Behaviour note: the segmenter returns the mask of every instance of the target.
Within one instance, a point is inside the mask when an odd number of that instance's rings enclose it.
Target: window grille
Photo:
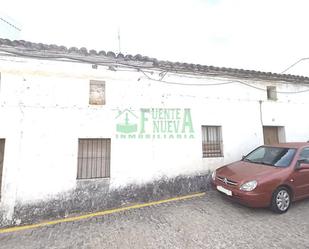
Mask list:
[[[78,150],[78,162],[77,179],[105,178],[110,177],[110,163],[111,139],[101,139],[79,139]]]
[[[221,126],[202,126],[202,148],[203,156],[204,158],[213,157],[222,157],[223,155],[223,147],[221,130]]]

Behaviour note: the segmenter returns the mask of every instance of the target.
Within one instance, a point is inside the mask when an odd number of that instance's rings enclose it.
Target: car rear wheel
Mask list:
[[[273,194],[271,204],[271,209],[275,212],[280,214],[283,213],[287,212],[288,208],[289,209],[291,202],[291,196],[289,190],[284,187],[279,187]]]

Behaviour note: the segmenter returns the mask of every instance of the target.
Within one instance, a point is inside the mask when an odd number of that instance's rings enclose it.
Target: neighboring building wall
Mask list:
[[[30,222],[37,218],[57,215],[62,216],[72,212],[94,210],[119,205],[132,200],[143,200],[198,190],[206,184],[206,177],[209,172],[217,167],[239,159],[255,147],[263,143],[263,126],[284,126],[285,141],[305,141],[309,139],[309,117],[303,114],[307,112],[309,104],[309,92],[294,94],[283,94],[278,92],[296,92],[309,89],[306,85],[248,79],[240,81],[254,86],[246,86],[234,78],[189,75],[168,73],[162,81],[153,81],[147,77],[160,79],[159,71],[146,72],[147,76],[134,69],[121,69],[113,71],[101,66],[94,70],[89,64],[3,57],[0,67],[1,76],[0,99],[0,138],[5,138],[5,148],[0,209],[3,213],[2,225],[25,223]],[[129,110],[136,115],[139,127],[142,117],[141,108],[178,108],[183,115],[184,109],[189,110],[194,132],[192,138],[170,139],[145,138],[141,139],[117,138],[116,126],[120,121],[116,118],[120,111]],[[110,178],[89,180],[77,179],[78,151],[79,138],[110,138],[111,154]],[[223,145],[223,157],[209,158],[202,158],[202,126],[221,126]],[[90,81],[104,82],[105,94],[105,105],[89,105]],[[266,86],[276,86],[278,100],[267,100]],[[164,81],[189,84],[193,85],[168,84]],[[98,91],[101,86],[92,91]],[[145,118],[150,118],[147,112]]]

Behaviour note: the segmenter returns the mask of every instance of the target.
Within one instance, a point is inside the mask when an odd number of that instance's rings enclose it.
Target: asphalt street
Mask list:
[[[0,234],[0,249],[31,248],[136,248],[227,248],[309,248],[309,200],[294,203],[286,214],[281,215],[275,214],[267,209],[251,209],[225,199],[222,195],[214,191],[208,191],[205,196],[196,198],[166,203],[87,219],[15,232]]]

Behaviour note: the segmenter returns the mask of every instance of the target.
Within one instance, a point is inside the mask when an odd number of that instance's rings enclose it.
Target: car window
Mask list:
[[[307,160],[305,161],[309,163],[309,148],[304,148],[301,152],[299,158],[301,160]]]
[[[247,155],[243,160],[248,162],[261,164],[279,167],[285,167],[289,166],[291,162],[294,157],[296,150],[297,149],[291,148],[272,147],[266,146],[262,146]]]
[[[247,157],[249,160],[254,161],[259,161],[263,160],[264,157],[266,152],[266,148],[265,147],[261,147],[257,149],[252,153],[250,153]]]
[[[289,149],[291,150],[287,150],[286,153],[281,154],[283,155],[278,155],[277,161],[278,160],[274,165],[276,166],[283,167],[289,166],[293,158],[296,151],[297,150]]]

